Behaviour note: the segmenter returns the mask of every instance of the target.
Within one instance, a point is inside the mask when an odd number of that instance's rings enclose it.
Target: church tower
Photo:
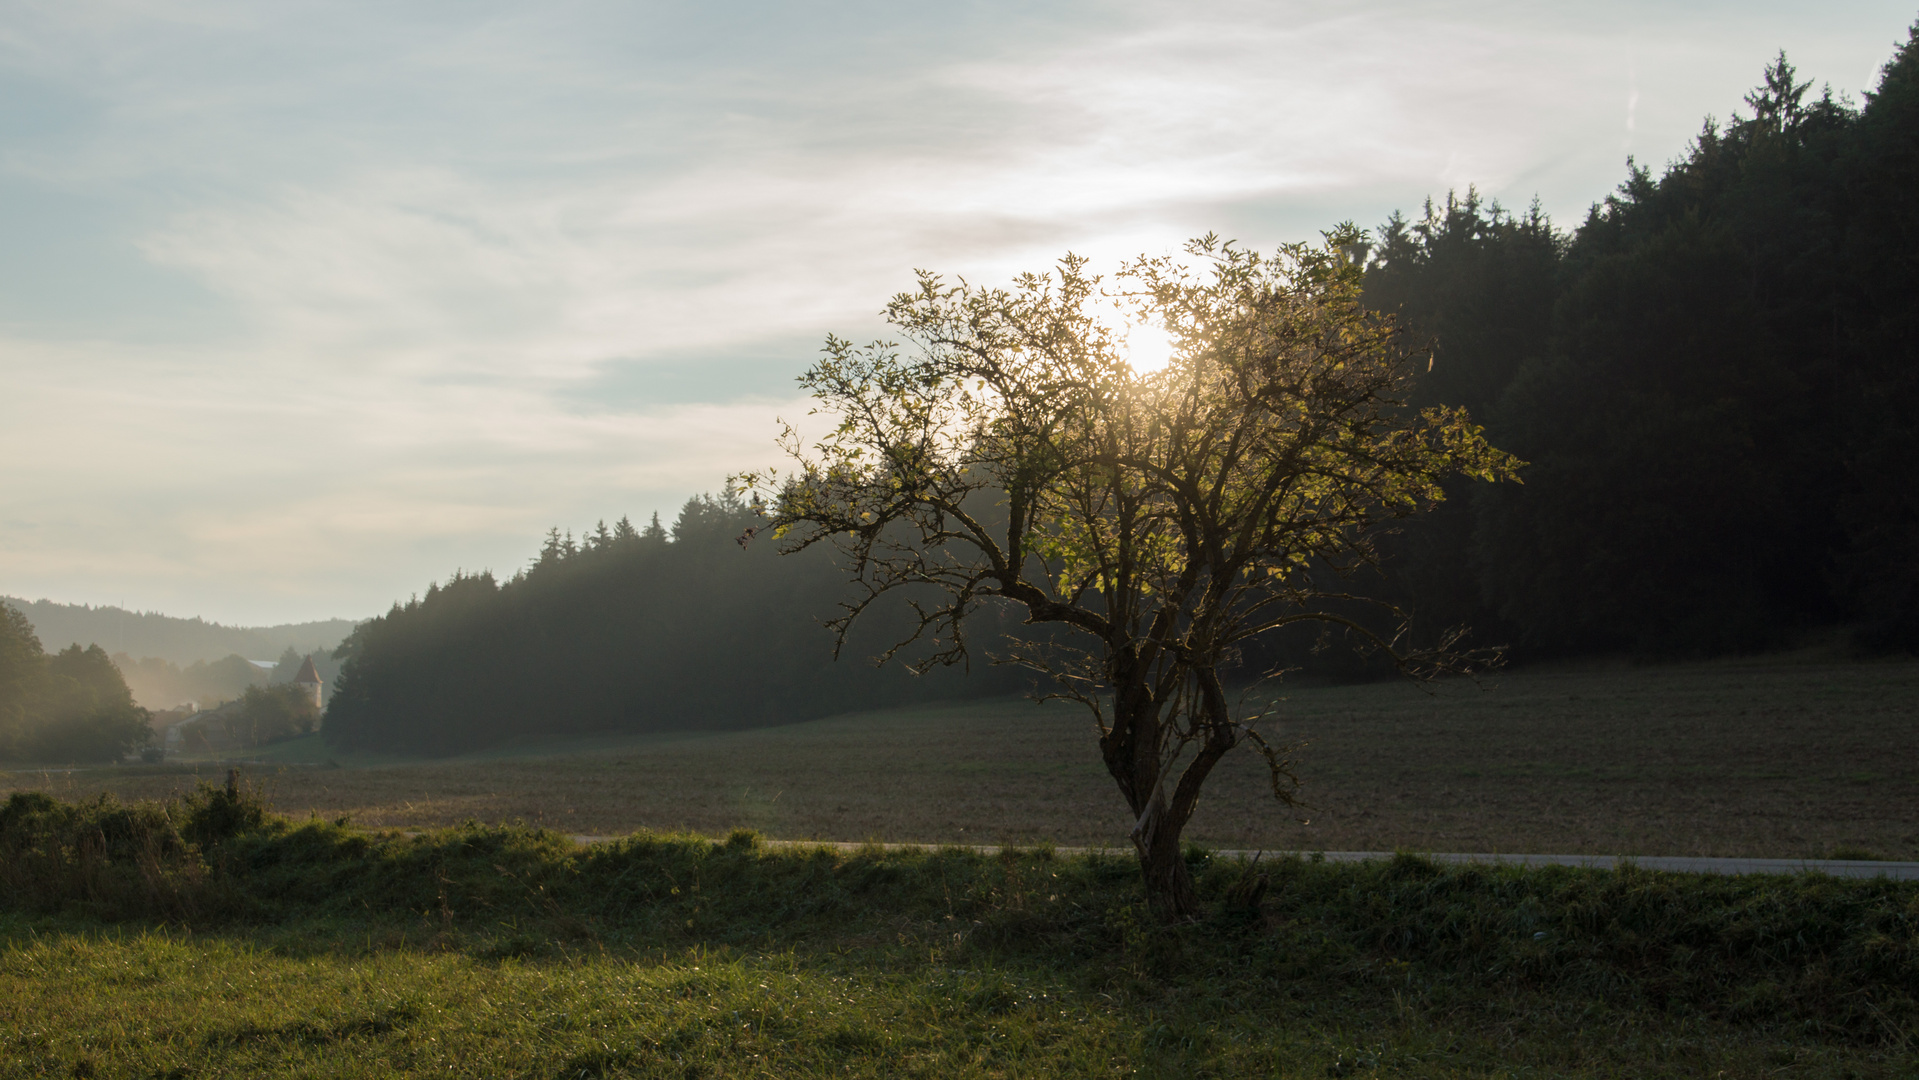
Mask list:
[[[313,703],[316,709],[322,706],[323,681],[317,671],[311,657],[307,656],[293,680],[293,685],[310,694]]]

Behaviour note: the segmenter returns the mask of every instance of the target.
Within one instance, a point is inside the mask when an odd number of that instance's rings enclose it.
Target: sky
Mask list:
[[[1368,227],[1468,184],[1516,209],[1535,199],[1565,228],[1624,179],[1627,156],[1658,169],[1680,155],[1706,116],[1728,117],[1782,47],[1806,76],[1859,100],[1919,12],[1907,4],[1354,2],[600,3],[0,0],[0,594],[164,612],[242,625],[372,615],[462,568],[509,575],[533,557],[545,530],[676,510],[735,471],[777,464],[777,420],[806,414],[795,382],[828,332],[863,341],[884,333],[878,310],[920,267],[994,283],[1076,251],[1105,266],[1210,232],[1266,248],[1351,220]]]

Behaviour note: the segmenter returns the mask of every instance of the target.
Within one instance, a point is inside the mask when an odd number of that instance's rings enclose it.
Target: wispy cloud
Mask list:
[[[1364,224],[1466,183],[1573,218],[1619,179],[1619,94],[1642,160],[1675,156],[1706,111],[1726,112],[1778,45],[1835,83],[1882,60],[1910,13],[1889,4],[1850,5],[1841,18],[1786,8],[1621,8],[1602,26],[1586,7],[1521,4],[974,4],[912,10],[857,4],[248,4],[204,2],[16,6],[0,27],[0,184],[38,208],[37,243],[0,251],[0,275],[22,286],[0,296],[0,592],[136,604],[247,622],[370,612],[456,567],[515,567],[547,526],[664,509],[769,456],[774,413],[797,411],[791,382],[824,332],[878,334],[875,310],[921,266],[987,279],[1049,262],[1068,247],[1104,259],[1166,249],[1212,228],[1267,246],[1352,217]],[[33,268],[62,258],[82,268],[54,282]]]

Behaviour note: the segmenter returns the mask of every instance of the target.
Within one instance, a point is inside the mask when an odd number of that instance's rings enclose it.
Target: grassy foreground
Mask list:
[[[723,840],[647,834],[587,847],[547,830],[471,826],[412,836],[272,817],[246,792],[206,789],[173,804],[68,803],[17,793],[0,814],[0,1076],[992,1076],[1914,1076],[1919,1009],[1919,885],[1812,877],[1726,879],[1627,871],[1443,867],[1409,855],[1369,866],[1291,859],[1253,867],[1191,853],[1212,914],[1202,923],[1162,929],[1145,918],[1130,858],[1008,852],[769,849],[745,831]]]

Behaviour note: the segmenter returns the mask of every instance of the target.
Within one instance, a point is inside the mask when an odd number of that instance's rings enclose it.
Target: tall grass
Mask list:
[[[1370,985],[1404,982],[1435,1002],[1499,990],[1539,991],[1635,1008],[1699,1010],[1731,1018],[1784,1019],[1858,1036],[1919,1024],[1919,884],[1812,876],[1735,878],[1642,871],[1440,865],[1410,854],[1366,865],[1291,858],[1252,866],[1190,853],[1214,913],[1206,922],[1166,929],[1150,924],[1136,902],[1136,871],[1130,857],[1029,851],[770,849],[745,830],[724,839],[642,834],[586,847],[550,830],[471,826],[409,836],[271,816],[246,789],[227,786],[166,804],[62,803],[34,793],[15,794],[0,810],[0,868],[7,904],[17,909],[205,927],[326,919],[421,927],[496,953],[537,952],[560,940],[609,940],[659,948],[698,942],[732,946],[902,934],[941,954],[1017,956],[1053,962],[1105,961],[1171,980],[1258,976],[1284,988],[1326,981]]]
[[[84,803],[65,803],[39,792],[14,793],[0,809],[0,893],[10,906],[29,909],[66,909],[110,920],[152,917],[185,923],[232,913],[244,903],[241,879],[208,863],[209,854],[221,858],[226,841],[267,827],[267,810],[254,793],[239,786],[237,774],[230,774],[226,788],[206,786],[180,800],[122,805],[106,794]]]
[[[1292,1061],[1276,1047],[1307,1029],[1353,1031],[1422,1017],[1427,1039],[1450,1030],[1476,1055],[1524,1025],[1531,1055],[1561,1053],[1603,1026],[1626,1035],[1673,1032],[1772,1060],[1787,1047],[1851,1048],[1883,1062],[1906,1060],[1919,1019],[1919,884],[1813,876],[1725,878],[1641,871],[1439,865],[1412,855],[1361,865],[1293,858],[1253,865],[1189,852],[1210,915],[1200,922],[1163,928],[1148,917],[1131,857],[1053,853],[769,847],[745,830],[723,839],[645,833],[590,847],[548,830],[470,826],[414,835],[274,817],[242,786],[227,786],[167,804],[68,803],[17,793],[0,811],[0,904],[71,936],[105,924],[190,932],[199,940],[265,940],[272,954],[375,958],[396,949],[452,979],[435,955],[465,956],[461,964],[577,965],[592,957],[625,957],[649,971],[706,955],[731,972],[722,981],[764,1011],[765,964],[790,973],[799,1002],[846,977],[880,994],[872,1008],[934,1024],[1020,1023],[1036,1054],[1071,1030],[1094,1075],[1112,1063],[1089,1048],[1122,1035],[1139,1061]],[[787,1003],[775,1010],[824,1075],[833,1062],[892,1045],[868,1017],[833,1022]],[[614,1075],[646,1057],[640,1043],[590,1053],[569,1042],[575,1073]],[[1324,1067],[1379,1068],[1386,1050],[1350,1039]],[[329,1019],[377,1042],[377,1015]]]

